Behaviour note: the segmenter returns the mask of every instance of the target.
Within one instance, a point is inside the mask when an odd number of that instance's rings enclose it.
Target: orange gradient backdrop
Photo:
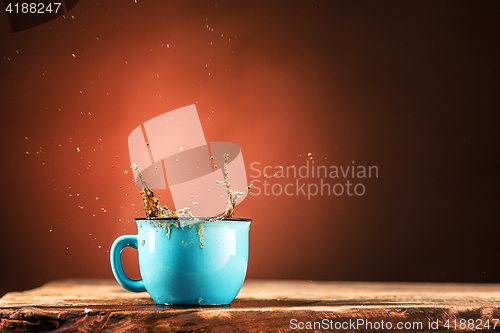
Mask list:
[[[133,218],[142,216],[141,199],[130,172],[127,139],[133,129],[157,115],[190,104],[196,104],[207,141],[228,141],[240,145],[249,178],[257,173],[249,166],[304,166],[311,152],[315,165],[378,166],[378,178],[349,180],[365,184],[364,196],[337,196],[269,195],[248,196],[236,209],[236,216],[252,218],[248,278],[328,280],[441,281],[500,281],[498,234],[498,179],[496,159],[498,148],[499,6],[497,2],[407,2],[373,3],[317,1],[203,1],[114,1],[81,2],[69,13],[44,25],[12,34],[6,14],[0,14],[1,134],[3,190],[1,194],[0,293],[36,287],[50,280],[73,277],[112,278],[108,250],[117,235],[136,233]],[[134,250],[124,252],[128,274],[138,277]],[[283,186],[295,179],[266,179]]]

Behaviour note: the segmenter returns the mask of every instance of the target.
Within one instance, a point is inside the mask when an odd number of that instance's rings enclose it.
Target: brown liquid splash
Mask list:
[[[189,207],[187,207],[174,211],[170,210],[167,206],[162,206],[159,201],[159,199],[155,197],[152,190],[145,181],[142,174],[134,162],[131,167],[137,174],[141,183],[142,190],[140,192],[143,198],[143,203],[144,209],[147,218],[156,217],[195,217],[192,213]],[[226,188],[228,195],[226,203],[226,210],[223,214],[205,219],[204,222],[219,221],[219,220],[233,218],[236,204],[236,199],[243,195],[243,192],[232,190],[230,186],[230,179],[228,171],[228,162],[229,154],[225,153],[224,156],[224,168],[223,170],[224,180],[215,182]]]

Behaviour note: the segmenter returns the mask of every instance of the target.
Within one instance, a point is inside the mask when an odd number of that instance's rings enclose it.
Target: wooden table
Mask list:
[[[52,282],[33,290],[9,293],[0,299],[0,331],[42,331],[53,330],[57,332],[122,331],[166,331],[183,332],[192,331],[229,332],[306,331],[340,331],[345,332],[382,331],[392,327],[392,332],[419,332],[423,331],[442,332],[469,331],[481,328],[485,331],[500,330],[500,285],[494,284],[383,283],[258,280],[247,280],[235,301],[229,306],[216,306],[190,307],[155,305],[147,293],[134,293],[124,290],[113,280],[62,280]]]

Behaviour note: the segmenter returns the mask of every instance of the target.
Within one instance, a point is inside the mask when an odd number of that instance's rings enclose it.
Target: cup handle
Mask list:
[[[137,235],[124,235],[117,238],[113,243],[110,252],[110,261],[113,274],[115,278],[122,287],[130,291],[135,292],[142,292],[147,291],[142,280],[133,280],[128,277],[125,273],[123,269],[121,257],[121,253],[124,248],[128,246],[133,248],[137,250],[138,246],[138,240]]]

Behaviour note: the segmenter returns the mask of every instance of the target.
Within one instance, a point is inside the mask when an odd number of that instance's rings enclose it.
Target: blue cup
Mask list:
[[[221,305],[231,303],[237,295],[244,281],[248,265],[249,231],[251,220],[234,218],[215,222],[203,222],[202,218],[135,218],[139,234],[120,236],[113,242],[110,253],[111,268],[116,279],[121,286],[130,291],[137,292],[147,291],[157,304],[188,305]],[[124,272],[121,260],[121,252],[127,246],[138,250],[139,264],[142,280],[132,280]]]

